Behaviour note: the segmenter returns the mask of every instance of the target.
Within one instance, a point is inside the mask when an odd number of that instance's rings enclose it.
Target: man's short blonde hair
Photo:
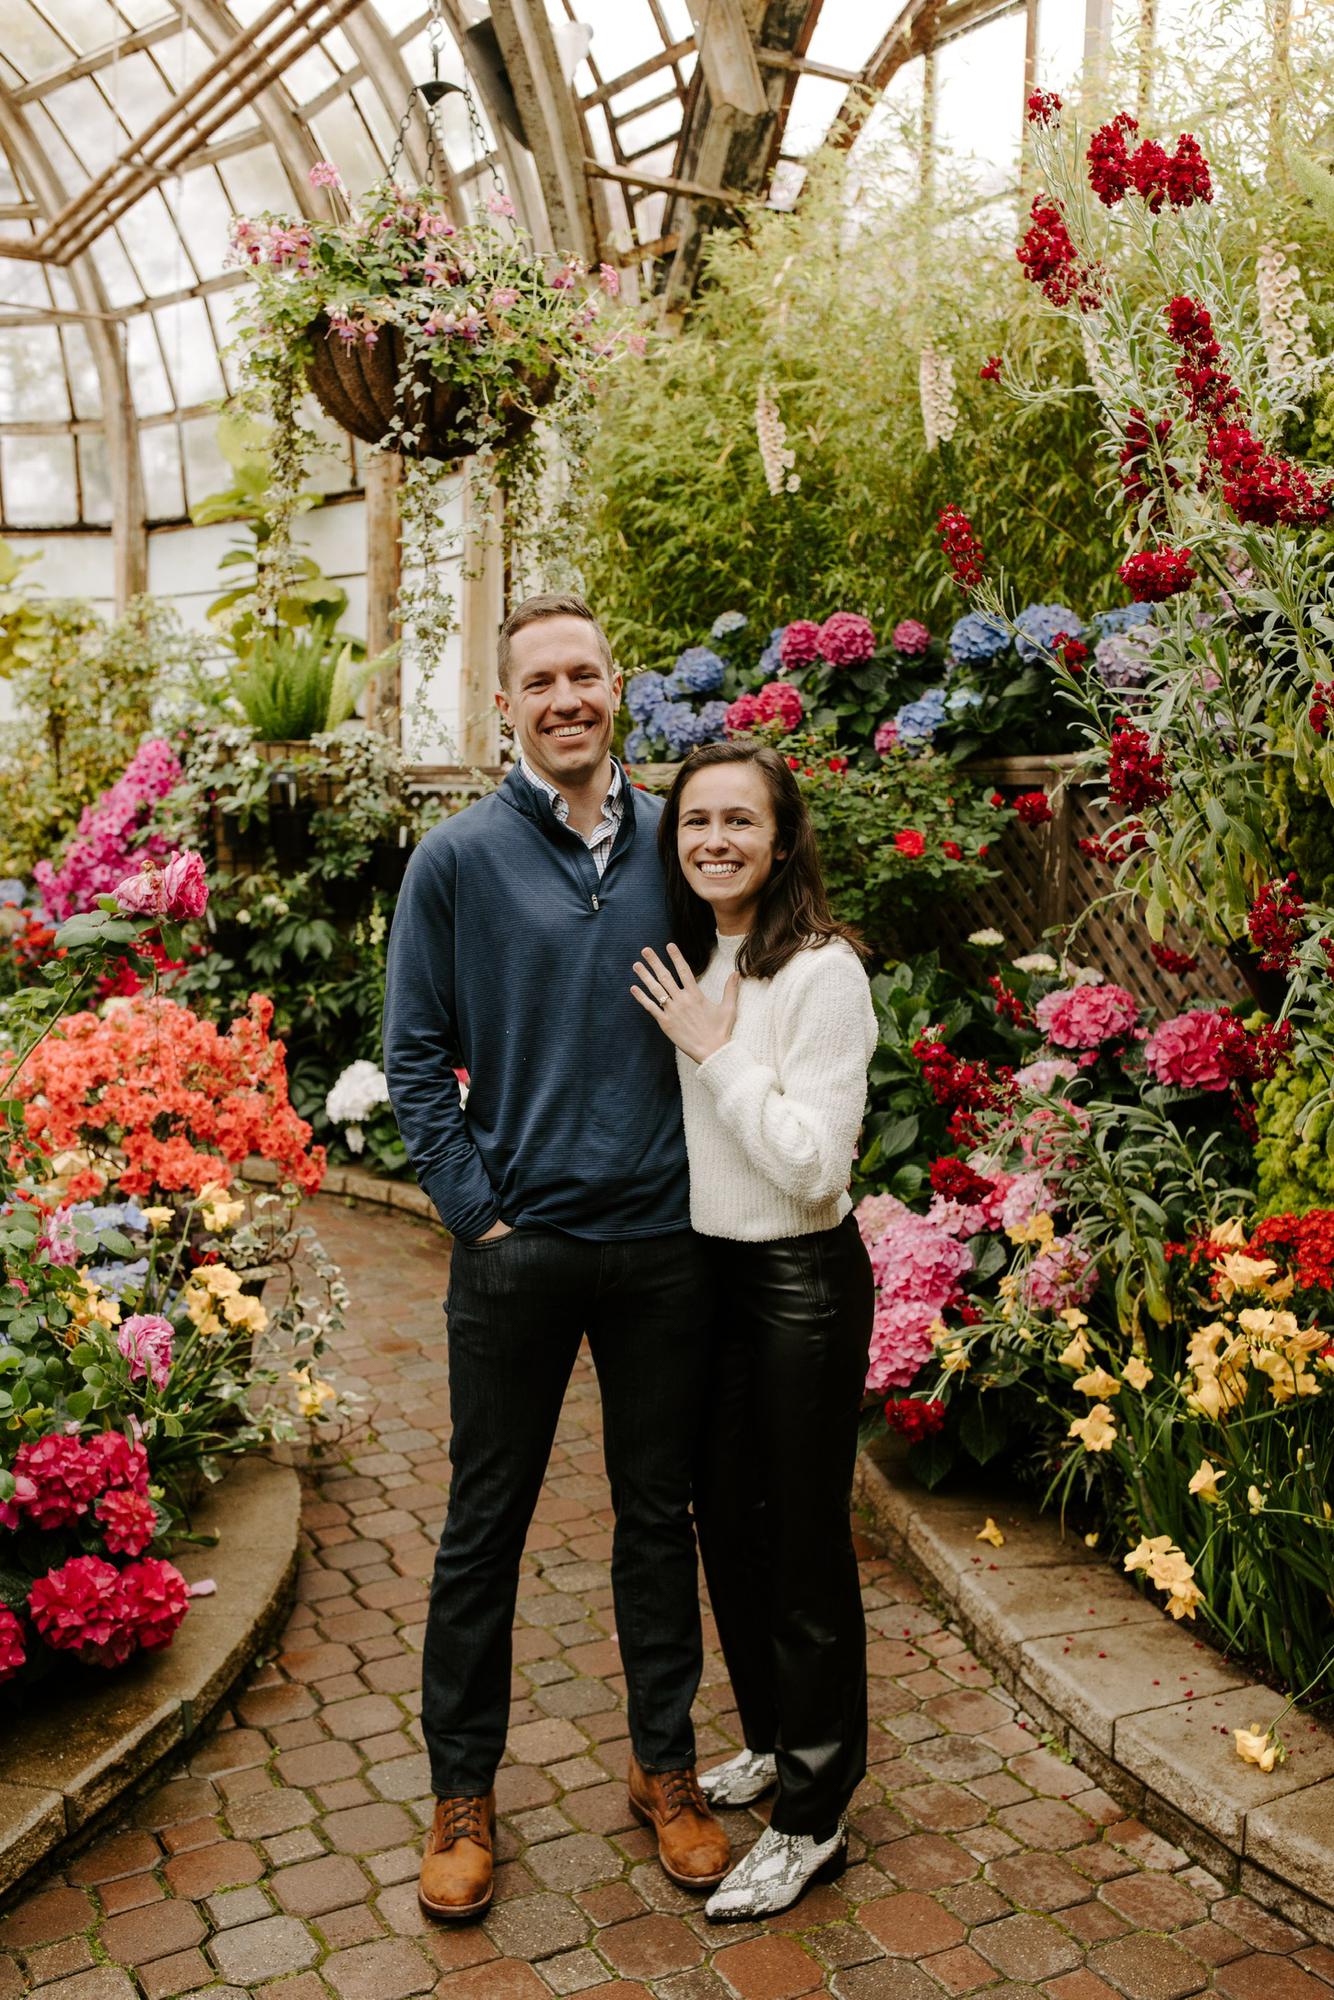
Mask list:
[[[588,623],[596,634],[603,665],[609,680],[615,671],[612,648],[604,630],[586,602],[576,593],[540,593],[525,599],[510,611],[500,630],[497,657],[498,680],[502,689],[508,692],[511,668],[511,641],[516,633],[539,620],[562,616],[578,618]]]

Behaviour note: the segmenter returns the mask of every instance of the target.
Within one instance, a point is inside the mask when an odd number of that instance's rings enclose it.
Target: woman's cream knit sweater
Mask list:
[[[848,1180],[865,1104],[868,1066],[877,1042],[876,1018],[866,975],[855,952],[841,939],[801,950],[771,979],[742,978],[733,1037],[701,1064],[678,1052],[689,1166],[692,1226],[703,1235],[746,1241],[767,1241],[831,1229],[849,1209]],[[722,936],[698,983],[709,998],[720,1000],[743,939]]]

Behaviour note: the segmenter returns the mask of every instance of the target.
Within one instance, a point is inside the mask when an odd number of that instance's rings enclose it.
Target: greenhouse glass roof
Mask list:
[[[228,265],[228,218],[268,208],[313,214],[334,195],[310,187],[311,166],[332,159],[353,193],[383,174],[402,137],[401,178],[423,178],[428,156],[420,111],[405,117],[411,86],[432,74],[473,89],[479,123],[458,94],[442,102],[443,189],[461,213],[494,168],[537,240],[621,265],[628,289],[682,302],[696,279],[702,235],[743,200],[799,201],[805,159],[835,128],[846,145],[893,126],[921,132],[922,149],[973,155],[992,194],[1015,187],[1024,89],[1034,80],[1058,84],[1076,72],[1090,37],[1117,32],[1123,0],[806,0],[490,0],[139,0],[0,0],[0,531],[178,520],[224,477],[215,442],[216,404],[231,388],[227,327],[241,273]],[[340,435],[329,485],[357,484],[355,448]]]

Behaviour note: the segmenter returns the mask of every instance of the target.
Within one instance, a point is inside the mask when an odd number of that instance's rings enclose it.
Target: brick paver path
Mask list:
[[[852,1807],[852,1866],[776,1924],[712,1929],[695,1899],[668,1884],[626,1808],[624,1712],[608,1576],[611,1520],[600,1455],[596,1387],[586,1362],[572,1384],[521,1582],[510,1756],[498,1779],[500,1865],[494,1906],[482,1925],[427,1931],[414,1901],[420,1830],[431,1806],[415,1716],[425,1590],[446,1495],[448,1406],[440,1309],[445,1261],[439,1236],[422,1222],[319,1202],[314,1217],[350,1282],[354,1307],[338,1370],[368,1395],[374,1431],[309,1489],[300,1597],[279,1658],[255,1672],[223,1724],[126,1819],[0,1919],[0,2000],[35,1989],[47,2000],[157,2000],[207,1990],[215,2000],[393,2000],[433,1992],[449,2000],[518,2000],[595,1992],[604,2000],[782,2000],[825,1991],[846,2000],[927,2000],[984,1992],[998,2000],[1179,2000],[1208,1988],[1238,2000],[1334,2000],[1334,1952],[1236,1894],[1132,1819],[1072,1765],[1051,1754],[908,1577],[867,1541],[860,1546],[871,1640],[871,1770]],[[703,1762],[735,1746],[735,1717],[719,1656],[710,1653],[697,1713]],[[752,1839],[758,1820],[739,1812],[728,1820],[737,1851]]]

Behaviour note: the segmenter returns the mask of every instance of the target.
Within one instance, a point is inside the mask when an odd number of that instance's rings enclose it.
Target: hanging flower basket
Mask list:
[[[406,335],[394,324],[384,327],[374,345],[342,338],[322,311],[307,330],[306,382],[325,412],[360,441],[376,445],[388,443],[407,456],[426,456],[450,463],[478,449],[478,440],[503,448],[518,443],[556,393],[561,377],[555,364],[515,369],[515,389],[502,391],[488,411],[467,385],[435,376],[423,358],[409,368]],[[420,385],[421,395],[406,396],[403,387],[408,380]]]

